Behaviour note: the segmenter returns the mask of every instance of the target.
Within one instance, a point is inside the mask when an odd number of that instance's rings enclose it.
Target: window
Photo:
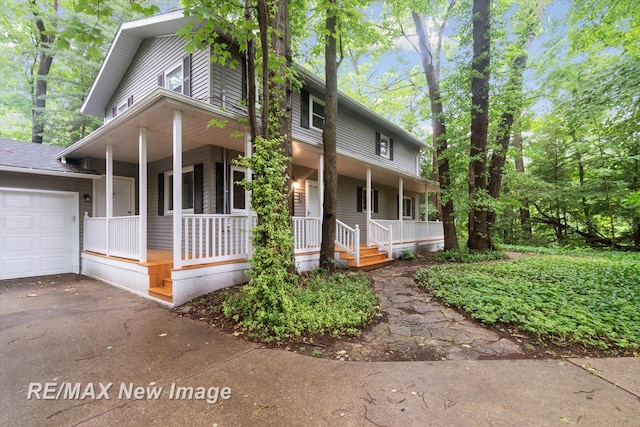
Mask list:
[[[413,202],[414,202],[413,198],[407,197],[403,197],[403,203],[402,210],[403,218],[405,218],[409,219],[413,218]]]
[[[246,212],[246,204],[245,191],[244,187],[240,182],[245,179],[246,173],[245,169],[240,168],[236,167],[231,167],[231,183],[230,187],[231,191],[231,212],[233,213]]]
[[[317,129],[322,130],[324,125],[324,103],[312,96],[310,102],[311,106],[310,111],[311,117],[310,115],[310,120],[312,127]]]
[[[182,92],[183,78],[183,71],[182,64],[179,64],[178,66],[165,73],[165,86],[167,89],[181,93]]]
[[[182,173],[182,210],[185,212],[193,212],[194,208],[195,193],[194,166],[184,167]],[[173,203],[173,178],[174,180],[173,172],[165,172],[165,204],[167,213],[173,212],[174,208]]]
[[[128,107],[128,103],[125,101],[117,106],[116,112],[117,114],[115,115],[119,115],[125,111]]]
[[[362,187],[357,187],[357,212],[367,212],[367,207],[366,188]],[[373,213],[378,213],[378,190],[371,189],[371,198],[373,206]]]
[[[389,160],[393,160],[393,140],[386,135],[376,132],[376,154]]]
[[[301,91],[301,112],[300,116],[301,120],[300,126],[304,128],[312,128],[322,130],[324,126],[325,114],[324,110],[325,106],[323,102],[311,95],[304,87]]]
[[[130,107],[133,105],[133,95],[124,100],[112,107],[112,119],[119,115],[123,113]]]
[[[179,93],[189,96],[191,95],[191,55],[186,55],[180,63],[174,65],[158,75],[158,86],[160,86]]]

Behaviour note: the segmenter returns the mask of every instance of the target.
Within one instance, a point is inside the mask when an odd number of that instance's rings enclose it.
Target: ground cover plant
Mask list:
[[[291,287],[278,309],[271,313],[264,311],[269,309],[255,304],[253,299],[246,293],[251,291],[251,287],[238,288],[224,295],[221,307],[225,316],[232,319],[252,336],[269,341],[287,340],[302,336],[309,337],[327,335],[336,337],[344,335],[351,336],[359,335],[360,329],[372,319],[377,309],[377,298],[371,286],[370,279],[366,274],[359,272],[348,272],[329,275],[317,271],[302,279],[300,286]]]
[[[415,276],[422,287],[448,305],[460,308],[473,318],[490,325],[502,323],[514,329],[533,334],[543,343],[548,342],[558,345],[578,345],[584,348],[627,354],[637,354],[640,348],[640,253],[616,253],[601,251],[598,257],[594,251],[579,255],[577,251],[570,255],[530,255],[508,262],[444,265],[419,270]]]
[[[431,258],[436,261],[458,263],[477,262],[504,259],[508,257],[504,252],[498,251],[489,251],[483,252],[472,250],[465,248],[461,248],[459,249],[442,251],[431,254]]]

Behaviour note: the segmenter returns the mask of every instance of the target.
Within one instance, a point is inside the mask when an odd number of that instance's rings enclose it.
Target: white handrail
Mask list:
[[[88,251],[130,259],[137,259],[139,256],[139,251],[137,237],[140,220],[139,216],[123,216],[107,218],[105,217],[90,217],[85,213],[84,220],[84,229],[83,248]]]
[[[354,229],[336,219],[336,244],[352,256],[354,257],[355,265],[359,265],[360,251],[360,230],[357,224]]]
[[[183,214],[183,266],[202,264],[212,262],[243,259],[248,258],[250,250],[249,241],[246,237],[246,233],[250,231],[252,223],[246,215],[222,214],[212,215],[190,214]]]
[[[292,217],[292,221],[294,240],[294,248],[296,253],[306,252],[319,250],[321,243],[322,236],[321,225],[321,218],[317,217]]]
[[[393,227],[390,223],[387,228],[373,220],[369,220],[368,225],[368,232],[367,236],[368,240],[371,240],[379,246],[386,250],[389,258],[393,258]]]

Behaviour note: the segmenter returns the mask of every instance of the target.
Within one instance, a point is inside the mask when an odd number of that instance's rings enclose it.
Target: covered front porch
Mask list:
[[[247,130],[232,114],[218,108],[160,88],[61,154],[72,162],[89,159],[104,171],[104,194],[93,193],[100,200],[101,212],[95,199],[93,213],[84,213],[82,272],[144,296],[149,296],[177,305],[210,291],[244,282],[252,253],[251,234],[255,218],[249,208],[251,195],[235,183],[242,178],[251,179],[251,172],[234,166],[232,159],[239,154],[251,156],[251,145]],[[340,154],[338,162],[339,186],[362,190],[362,199],[358,216],[345,215],[344,222],[338,221],[336,247],[343,251],[337,261],[356,267],[379,260],[392,259],[403,248],[423,244],[438,245],[442,240],[442,226],[439,222],[418,221],[415,214],[410,218],[405,216],[406,195],[427,194],[434,189],[425,181],[409,175],[395,172]],[[321,146],[294,140],[294,185],[302,184],[305,188],[292,218],[297,268],[302,272],[317,267],[321,240],[321,212],[323,189],[323,158]],[[385,213],[374,215],[374,185],[397,193],[394,203]],[[118,189],[114,180],[124,173],[131,180],[131,207],[122,209],[117,208]],[[206,126],[211,119],[228,122],[225,127]],[[170,288],[169,295],[163,295],[157,288]]]

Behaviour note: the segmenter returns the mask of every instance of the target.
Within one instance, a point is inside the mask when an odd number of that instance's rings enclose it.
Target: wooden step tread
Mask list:
[[[148,289],[149,293],[154,293],[170,297],[172,296],[172,289],[168,287],[153,287]]]
[[[362,270],[367,271],[375,269],[384,267],[391,264],[395,262],[395,260],[390,258],[386,258],[386,259],[377,261],[361,262],[358,266],[352,267],[350,268],[354,268],[358,270]]]

